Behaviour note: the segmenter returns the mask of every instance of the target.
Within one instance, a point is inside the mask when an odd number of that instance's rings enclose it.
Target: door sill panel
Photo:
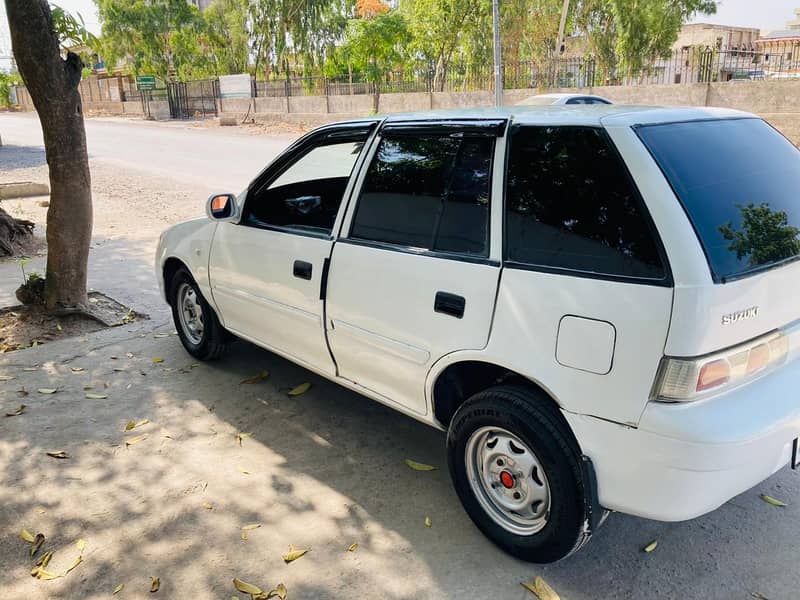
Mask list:
[[[425,365],[430,359],[430,354],[427,350],[410,345],[372,332],[339,320],[333,320],[333,331],[336,335],[341,332],[348,336],[384,352],[417,365]]]
[[[288,305],[266,298],[247,293],[240,290],[233,290],[223,287],[217,286],[212,289],[212,294],[220,293],[232,297],[248,301],[258,306],[267,308],[285,313],[285,314],[303,318],[310,321],[314,321],[321,329],[322,325],[322,319],[320,315],[292,306]]]
[[[330,371],[312,364],[295,356],[290,353],[254,338],[235,329],[226,328],[236,336],[259,347],[278,355],[300,366],[329,379],[336,377],[335,372],[335,367],[331,361],[330,366]]]

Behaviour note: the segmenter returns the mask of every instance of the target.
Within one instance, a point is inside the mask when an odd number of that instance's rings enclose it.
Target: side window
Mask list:
[[[486,137],[451,137],[431,135],[383,137],[365,177],[350,234],[351,238],[429,250],[487,256],[488,252],[489,203],[492,161],[495,139]]]
[[[664,279],[665,273],[649,221],[645,215],[641,200],[622,163],[603,130],[589,127],[519,127],[512,133],[508,167],[506,197],[506,254],[509,261],[545,267],[636,278]]]
[[[247,200],[242,223],[247,225],[283,227],[323,234],[330,234],[350,176],[365,141],[365,139],[338,141],[315,146],[299,157],[268,185],[251,193]]]

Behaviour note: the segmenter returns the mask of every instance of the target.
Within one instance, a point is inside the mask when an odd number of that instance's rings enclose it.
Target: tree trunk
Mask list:
[[[51,191],[47,220],[47,259],[45,293],[45,305],[49,309],[87,304],[87,265],[93,218],[90,175],[81,100],[78,90],[83,63],[73,52],[62,58],[58,40],[53,30],[52,16],[47,0],[5,0],[15,59],[39,117],[44,139]]]

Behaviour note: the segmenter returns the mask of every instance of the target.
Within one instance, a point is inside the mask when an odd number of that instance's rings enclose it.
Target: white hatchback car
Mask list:
[[[545,94],[540,94],[531,96],[519,102],[517,106],[534,106],[557,105],[574,105],[613,104],[608,99],[595,95],[568,93],[549,93]]]
[[[582,547],[610,510],[666,521],[686,520],[710,511],[798,459],[800,363],[800,151],[763,120],[742,112],[714,109],[587,106],[578,108],[528,107],[376,117],[322,127],[304,136],[269,165],[239,196],[224,194],[210,197],[206,217],[178,224],[163,233],[155,259],[158,276],[185,348],[199,359],[217,358],[233,334],[281,355],[321,375],[446,432],[449,465],[455,489],[472,520],[495,543],[518,558],[538,562],[557,561]]]

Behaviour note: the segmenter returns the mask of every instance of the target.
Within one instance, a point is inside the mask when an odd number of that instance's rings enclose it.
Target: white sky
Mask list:
[[[718,24],[751,27],[758,27],[764,32],[785,28],[786,22],[793,19],[793,10],[800,7],[800,0],[719,0],[717,15],[703,16],[694,20],[698,22],[708,22]],[[99,26],[94,0],[54,0],[56,4],[73,13],[78,12],[82,15],[90,29],[95,33],[99,33]]]

